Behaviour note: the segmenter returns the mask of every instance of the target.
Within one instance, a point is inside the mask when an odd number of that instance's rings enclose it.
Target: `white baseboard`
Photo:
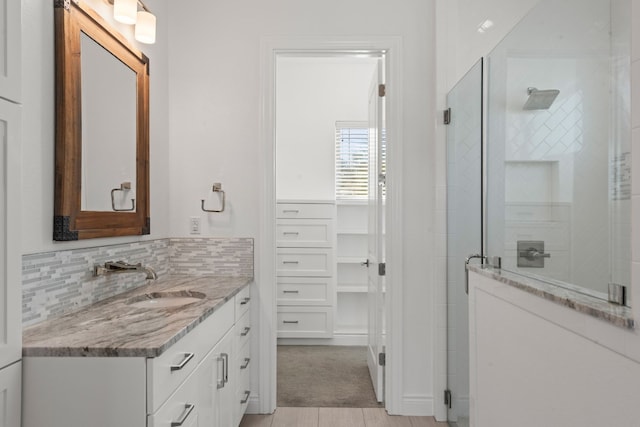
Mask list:
[[[259,395],[255,394],[257,395],[252,394],[248,403],[246,413],[249,414],[260,414],[260,399]]]
[[[403,395],[400,407],[401,407],[400,413],[393,415],[414,416],[434,416],[434,401],[433,396],[423,395]]]
[[[366,346],[368,343],[368,335],[360,335],[334,334],[334,337],[325,339],[319,338],[280,338],[276,341],[278,345],[323,345],[346,346]]]

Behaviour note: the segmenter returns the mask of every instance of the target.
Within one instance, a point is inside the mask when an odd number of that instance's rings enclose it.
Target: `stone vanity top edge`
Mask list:
[[[626,329],[634,329],[635,325],[631,308],[624,306],[616,305],[607,301],[547,282],[507,271],[490,267],[469,265],[469,270],[508,285],[577,311],[594,317]]]
[[[23,332],[23,357],[157,357],[205,320],[252,282],[255,278],[246,276],[169,276],[149,285],[142,286],[88,306],[78,311],[25,328]],[[127,300],[146,293],[187,290],[205,293],[206,297],[196,303],[177,308],[167,309],[133,308],[127,304]]]

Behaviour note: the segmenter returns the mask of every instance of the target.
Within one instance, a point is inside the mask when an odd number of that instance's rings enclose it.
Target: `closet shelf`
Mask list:
[[[337,263],[340,264],[358,264],[366,262],[366,256],[364,257],[354,257],[338,256],[337,259]]]
[[[368,288],[366,284],[354,284],[344,285],[338,284],[337,288],[337,292],[340,293],[366,293],[368,292]]]
[[[364,235],[368,234],[368,230],[367,229],[349,228],[345,228],[343,229],[338,229],[337,232],[338,235]]]

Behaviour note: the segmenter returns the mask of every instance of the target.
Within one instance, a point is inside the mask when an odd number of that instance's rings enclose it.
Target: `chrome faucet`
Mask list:
[[[98,276],[105,275],[111,273],[134,272],[138,272],[138,271],[146,273],[146,279],[157,279],[157,275],[155,271],[150,267],[145,267],[140,263],[134,264],[130,264],[124,261],[108,261],[103,265],[95,264],[93,272],[94,276]]]

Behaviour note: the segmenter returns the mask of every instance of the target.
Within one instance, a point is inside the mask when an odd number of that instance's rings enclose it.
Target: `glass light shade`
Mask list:
[[[136,40],[142,43],[149,44],[155,43],[156,37],[156,17],[149,12],[145,11],[140,11],[137,15],[137,21],[134,34]]]
[[[114,0],[114,19],[119,22],[126,24],[131,25],[136,23],[137,15],[137,0]]]

